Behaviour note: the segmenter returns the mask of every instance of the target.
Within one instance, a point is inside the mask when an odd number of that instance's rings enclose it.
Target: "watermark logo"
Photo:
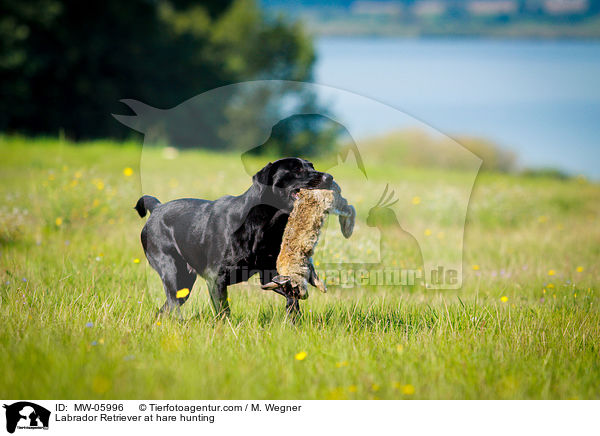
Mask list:
[[[31,430],[42,429],[47,430],[49,427],[49,423],[51,412],[45,408],[32,402],[21,401],[8,405],[4,405],[6,417],[6,429],[10,434],[14,433],[16,429],[24,429]]]
[[[184,197],[212,199],[241,192],[248,186],[250,179],[273,158],[294,156],[318,161],[318,170],[330,173],[341,187],[344,196],[356,209],[356,223],[352,237],[346,240],[329,220],[322,229],[314,265],[321,270],[352,270],[352,277],[361,278],[363,269],[396,270],[401,280],[422,282],[429,289],[458,289],[462,287],[463,234],[470,197],[482,160],[462,145],[402,111],[369,98],[346,91],[318,84],[275,80],[238,83],[211,90],[169,109],[159,109],[135,100],[123,100],[135,115],[114,115],[120,122],[145,135],[141,163],[141,180],[143,191],[164,201]],[[433,158],[438,163],[446,160],[460,164],[460,171],[430,171],[416,183],[405,149],[406,144],[395,144],[385,149],[372,146],[359,125],[332,112],[315,113],[314,107],[306,104],[307,96],[315,96],[328,101],[341,100],[345,107],[394,121],[398,128],[416,127],[432,137],[443,138],[443,152]],[[294,148],[294,140],[288,132],[325,122],[330,130],[344,133],[344,141],[331,140],[332,148],[306,141]],[[239,159],[223,160],[223,168],[210,167],[212,180],[203,179],[202,161],[192,164],[186,149],[199,149],[238,154]],[[420,258],[419,265],[405,263],[405,247],[414,247],[412,258]],[[157,161],[157,150],[162,148],[163,163]],[[418,139],[410,146],[419,148]],[[281,144],[290,146],[282,153]]]

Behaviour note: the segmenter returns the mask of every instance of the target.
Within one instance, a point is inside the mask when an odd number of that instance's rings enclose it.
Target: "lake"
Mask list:
[[[316,41],[318,59],[315,72],[315,82],[353,92],[397,108],[409,115],[408,119],[418,120],[447,135],[475,135],[484,137],[516,152],[522,165],[529,167],[555,167],[574,174],[583,174],[596,179],[600,176],[600,42],[572,41],[527,41],[468,39],[411,39],[352,37],[323,37]],[[342,96],[334,100],[334,110],[355,126],[355,130],[366,136],[408,127],[376,112],[367,113]]]

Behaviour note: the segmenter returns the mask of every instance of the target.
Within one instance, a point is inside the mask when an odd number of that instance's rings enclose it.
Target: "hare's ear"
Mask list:
[[[348,213],[343,215],[339,214],[338,218],[342,234],[347,240],[352,235],[355,224],[356,213],[355,209],[352,205],[348,205],[346,210]]]
[[[278,284],[272,281],[268,283],[260,286],[264,290],[271,290],[278,289],[281,287]]]
[[[281,288],[285,286],[286,284],[290,282],[291,278],[288,276],[276,275],[278,276],[273,277],[272,281],[266,284],[261,286],[263,290],[271,290]]]

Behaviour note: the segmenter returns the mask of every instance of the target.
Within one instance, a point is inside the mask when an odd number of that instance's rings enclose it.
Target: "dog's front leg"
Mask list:
[[[207,281],[208,289],[214,311],[217,318],[230,317],[230,309],[228,299],[227,288],[226,281],[220,277],[213,281]]]
[[[293,322],[301,315],[299,304],[299,300],[297,299],[288,297],[287,299],[286,306],[286,313]]]
[[[169,302],[169,300],[168,299],[158,311],[156,315],[159,317],[163,315],[164,314],[174,314],[179,321],[183,320],[183,318],[181,312],[180,305],[175,303]]]

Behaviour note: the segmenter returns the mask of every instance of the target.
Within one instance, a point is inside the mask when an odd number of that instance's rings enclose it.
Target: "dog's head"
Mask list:
[[[333,178],[330,174],[317,171],[311,162],[298,158],[284,158],[268,164],[252,177],[255,185],[258,185],[262,193],[262,200],[266,203],[283,210],[291,212],[294,202],[300,189],[332,189],[333,185]]]

